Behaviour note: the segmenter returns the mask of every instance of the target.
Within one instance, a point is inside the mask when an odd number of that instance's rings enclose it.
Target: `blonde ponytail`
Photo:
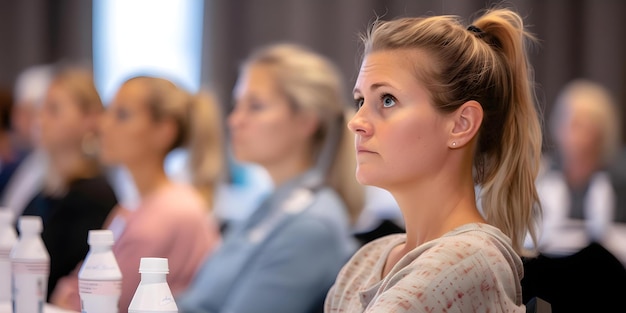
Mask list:
[[[473,23],[491,38],[491,44],[503,57],[509,81],[508,85],[502,85],[510,95],[510,103],[509,112],[504,123],[500,150],[495,158],[488,155],[484,155],[484,177],[482,181],[482,208],[487,220],[497,226],[510,236],[516,249],[523,254],[530,254],[522,248],[524,239],[528,234],[536,245],[537,239],[535,220],[541,216],[540,204],[535,185],[535,180],[539,170],[542,140],[542,133],[537,110],[535,106],[532,82],[532,72],[526,57],[526,38],[533,38],[525,31],[521,17],[512,11],[500,9],[488,12]]]
[[[148,92],[147,103],[153,118],[158,121],[170,119],[176,123],[178,130],[177,135],[166,153],[178,148],[187,148],[188,152],[187,169],[191,177],[191,182],[206,200],[207,208],[212,208],[214,203],[216,185],[221,178],[224,160],[222,117],[220,109],[214,97],[210,92],[203,90],[196,95],[192,95],[169,80],[163,78],[146,76],[139,76],[128,79],[140,81],[146,86]]]
[[[191,98],[189,114],[190,127],[189,132],[188,145],[189,155],[188,164],[192,183],[200,192],[211,208],[215,199],[215,191],[218,181],[222,178],[224,165],[222,115],[213,95],[207,91],[202,91]]]

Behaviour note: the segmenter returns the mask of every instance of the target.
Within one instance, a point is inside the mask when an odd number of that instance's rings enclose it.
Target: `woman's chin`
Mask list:
[[[361,171],[357,170],[356,175],[356,179],[359,184],[363,185],[372,186],[376,186],[376,179],[373,178],[371,174]]]

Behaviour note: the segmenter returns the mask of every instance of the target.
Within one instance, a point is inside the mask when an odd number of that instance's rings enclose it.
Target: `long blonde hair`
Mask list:
[[[221,111],[213,94],[207,90],[202,90],[198,93],[193,95],[182,89],[167,79],[155,77],[140,76],[129,79],[128,81],[137,80],[142,82],[148,89],[147,105],[154,121],[161,121],[165,119],[172,119],[178,127],[178,133],[168,152],[178,148],[188,148],[188,170],[191,175],[191,182],[207,201],[208,208],[212,208],[215,198],[216,187],[223,175],[224,160],[222,116]]]
[[[345,120],[354,112],[349,107],[341,76],[338,70],[332,62],[319,54],[299,45],[285,43],[281,43],[257,50],[244,62],[243,66],[262,64],[269,69],[281,91],[291,103],[295,110],[307,110],[316,114],[320,122],[320,127],[315,135],[313,144],[318,166],[323,170],[327,184],[337,192],[347,207],[348,215],[353,223],[357,220],[364,206],[364,190],[354,177],[356,163],[353,134],[345,126]]]
[[[485,113],[478,135],[474,158],[475,181],[481,188],[480,202],[485,219],[511,238],[513,247],[521,255],[529,254],[522,246],[528,233],[536,244],[536,223],[542,211],[535,186],[541,155],[542,133],[534,96],[532,72],[527,60],[526,49],[527,40],[534,38],[525,31],[522,18],[516,13],[508,9],[491,9],[472,22],[471,27],[464,27],[457,16],[438,16],[419,18],[403,18],[391,21],[377,21],[363,38],[366,54],[374,51],[398,49],[418,49],[429,54],[434,61],[433,66],[415,68],[416,78],[426,85],[437,109],[444,113],[453,112],[467,101],[474,100],[480,103]]]

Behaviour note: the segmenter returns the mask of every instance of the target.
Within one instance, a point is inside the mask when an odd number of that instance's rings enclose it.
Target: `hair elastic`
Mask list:
[[[467,27],[467,30],[470,31],[477,33],[483,33],[483,31],[479,28],[473,25],[471,25]]]
[[[473,25],[471,25],[467,27],[467,30],[473,32],[477,37],[482,38],[485,33],[484,32],[484,31],[477,27]]]

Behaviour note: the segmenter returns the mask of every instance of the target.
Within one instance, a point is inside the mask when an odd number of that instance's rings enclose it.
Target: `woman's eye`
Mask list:
[[[364,99],[362,98],[357,99],[353,100],[355,101],[355,107],[357,110],[361,108],[362,107],[364,103]]]
[[[118,109],[115,113],[117,119],[121,121],[124,121],[128,119],[130,115],[128,112],[128,111],[122,109]]]
[[[382,100],[383,107],[387,108],[392,107],[396,104],[396,101],[394,97],[390,95],[383,95]]]
[[[265,108],[263,104],[256,102],[252,102],[249,107],[250,110],[254,112],[262,111]]]

